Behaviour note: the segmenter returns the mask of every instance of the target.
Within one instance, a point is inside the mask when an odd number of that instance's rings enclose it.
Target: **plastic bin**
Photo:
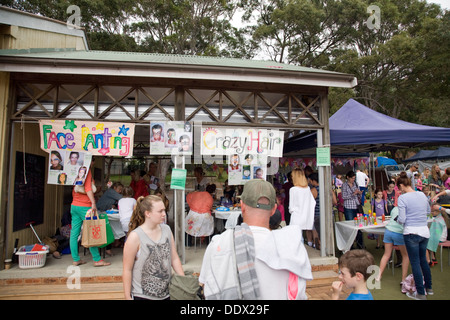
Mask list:
[[[42,250],[35,251],[37,250],[31,251],[36,245],[31,245],[27,246],[21,246],[16,253],[19,257],[19,268],[23,269],[38,268],[43,267],[46,262],[46,258],[49,251],[48,246],[42,246]]]

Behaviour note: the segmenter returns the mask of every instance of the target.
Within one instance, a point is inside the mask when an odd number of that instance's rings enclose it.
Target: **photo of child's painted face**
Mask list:
[[[236,167],[238,164],[239,166],[239,156],[235,154],[235,156],[234,154],[231,158],[231,166]]]
[[[86,173],[86,169],[83,167],[81,169],[80,167],[78,174],[78,178],[83,178]]]
[[[71,152],[70,155],[70,164],[72,165],[76,165],[78,161],[79,157],[79,156],[78,152]]]
[[[170,130],[170,128],[167,132],[167,135],[170,140],[173,140],[175,138],[176,134],[175,130]]]
[[[256,170],[255,173],[255,177],[253,178],[257,179],[261,179],[265,178],[263,176],[264,171],[263,173],[263,169],[260,168]]]
[[[158,128],[155,129],[154,127],[152,131],[153,132],[153,136],[155,139],[159,139],[161,136],[161,132],[162,130]]]
[[[66,178],[67,176],[66,175],[62,173],[62,174],[59,175],[59,183],[61,184],[65,184]]]
[[[51,165],[50,169],[54,170],[58,170],[61,168],[62,158],[59,152],[53,151],[50,155],[50,161]]]
[[[61,160],[55,155],[51,155],[51,163],[53,168],[56,168],[59,164]]]
[[[252,162],[253,160],[253,155],[249,154],[245,156],[245,160],[249,166]]]
[[[156,142],[158,141],[163,142],[163,128],[160,124],[156,124],[152,126],[151,131],[151,140],[152,142]]]
[[[185,135],[181,137],[180,140],[181,151],[189,151],[190,149],[190,138],[187,136]]]

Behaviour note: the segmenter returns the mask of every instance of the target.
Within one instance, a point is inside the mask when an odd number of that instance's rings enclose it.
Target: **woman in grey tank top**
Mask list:
[[[172,267],[178,275],[184,275],[181,263],[176,250],[172,233],[169,227],[163,223],[165,218],[165,207],[160,197],[152,195],[138,198],[137,203],[131,218],[128,237],[125,243],[123,259],[123,280],[125,299],[140,299],[163,300],[169,298],[169,286]]]

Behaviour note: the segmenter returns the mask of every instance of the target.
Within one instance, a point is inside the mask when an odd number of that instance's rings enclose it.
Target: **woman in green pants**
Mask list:
[[[92,208],[94,212],[97,210],[93,190],[94,182],[93,184],[92,173],[94,160],[92,158],[91,167],[85,180],[84,187],[86,194],[77,192],[75,192],[75,186],[72,192],[73,200],[71,205],[72,227],[70,237],[70,248],[73,260],[73,265],[77,266],[87,263],[80,259],[78,247],[78,239],[80,234],[83,221],[88,210]],[[97,246],[89,248],[94,261],[94,266],[98,267],[110,265],[111,264],[102,260]]]

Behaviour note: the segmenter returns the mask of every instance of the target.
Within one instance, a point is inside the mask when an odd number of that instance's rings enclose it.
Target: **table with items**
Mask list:
[[[124,232],[120,221],[119,210],[115,210],[111,209],[106,211],[111,228],[113,232],[115,240],[116,239],[120,239],[126,236],[125,232]]]
[[[336,222],[335,224],[336,244],[338,249],[344,252],[350,250],[357,235],[358,231],[372,234],[383,235],[386,229],[385,226],[389,222],[390,216],[386,216],[384,220],[380,217],[372,218],[368,218],[363,216],[359,216],[352,221],[344,221]]]
[[[359,231],[371,234],[380,235],[384,235],[386,229],[385,227],[388,223],[390,219],[390,216],[382,217],[374,217],[371,219],[364,220],[364,216],[359,216],[352,221],[344,221],[336,222],[335,224],[336,244],[338,249],[344,252],[350,250],[352,246],[358,232]],[[433,219],[428,217],[427,222],[429,226],[432,223]]]
[[[242,211],[237,207],[229,207],[231,208],[221,206],[216,208],[212,210],[213,217],[215,218],[216,229],[220,232],[222,232],[226,229],[234,228],[237,224],[238,220],[242,213]],[[226,220],[225,224],[224,225],[224,220]]]

